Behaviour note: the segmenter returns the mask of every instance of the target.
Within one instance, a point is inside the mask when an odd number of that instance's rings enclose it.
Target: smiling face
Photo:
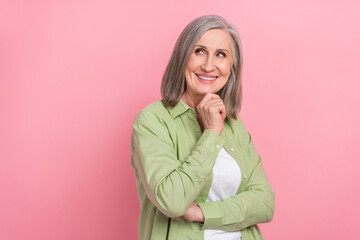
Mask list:
[[[231,72],[232,60],[232,42],[231,37],[226,31],[216,29],[206,31],[197,43],[193,51],[190,56],[185,72],[186,84],[187,88],[185,93],[195,102],[199,102],[206,93],[215,93],[222,89],[228,80]]]

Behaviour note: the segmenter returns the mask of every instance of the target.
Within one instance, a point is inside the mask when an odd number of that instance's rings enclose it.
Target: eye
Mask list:
[[[226,54],[223,52],[219,52],[217,55],[217,56],[222,57],[226,57]]]
[[[203,49],[199,48],[195,50],[195,53],[198,54],[204,54],[205,53]]]

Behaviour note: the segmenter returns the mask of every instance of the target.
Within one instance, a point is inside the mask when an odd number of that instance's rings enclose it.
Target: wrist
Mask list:
[[[197,208],[198,215],[197,218],[197,222],[203,223],[204,221],[204,216],[202,210],[199,206],[200,205],[196,204]]]
[[[213,131],[216,133],[216,134],[220,136],[223,129],[215,128],[208,127],[210,128],[205,128]]]

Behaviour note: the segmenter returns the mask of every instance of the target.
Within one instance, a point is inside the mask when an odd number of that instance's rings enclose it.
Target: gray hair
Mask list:
[[[186,90],[186,85],[185,72],[189,58],[196,44],[205,32],[212,29],[218,29],[223,30],[228,33],[231,37],[233,45],[232,50],[233,61],[231,69],[231,73],[227,82],[223,88],[216,93],[221,97],[225,105],[228,119],[237,119],[237,113],[241,110],[242,96],[242,84],[241,79],[243,59],[242,58],[242,51],[240,39],[237,30],[233,25],[226,22],[222,17],[214,15],[206,15],[195,19],[187,25],[180,35],[174,47],[173,52],[162,79],[161,88],[162,102],[166,107],[170,106],[172,107],[176,105]]]

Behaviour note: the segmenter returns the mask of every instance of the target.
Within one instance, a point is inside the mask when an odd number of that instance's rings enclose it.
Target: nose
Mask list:
[[[206,60],[204,62],[201,67],[202,67],[203,70],[207,72],[211,72],[211,71],[215,70],[215,65],[213,60],[214,60],[212,56],[207,56]]]

